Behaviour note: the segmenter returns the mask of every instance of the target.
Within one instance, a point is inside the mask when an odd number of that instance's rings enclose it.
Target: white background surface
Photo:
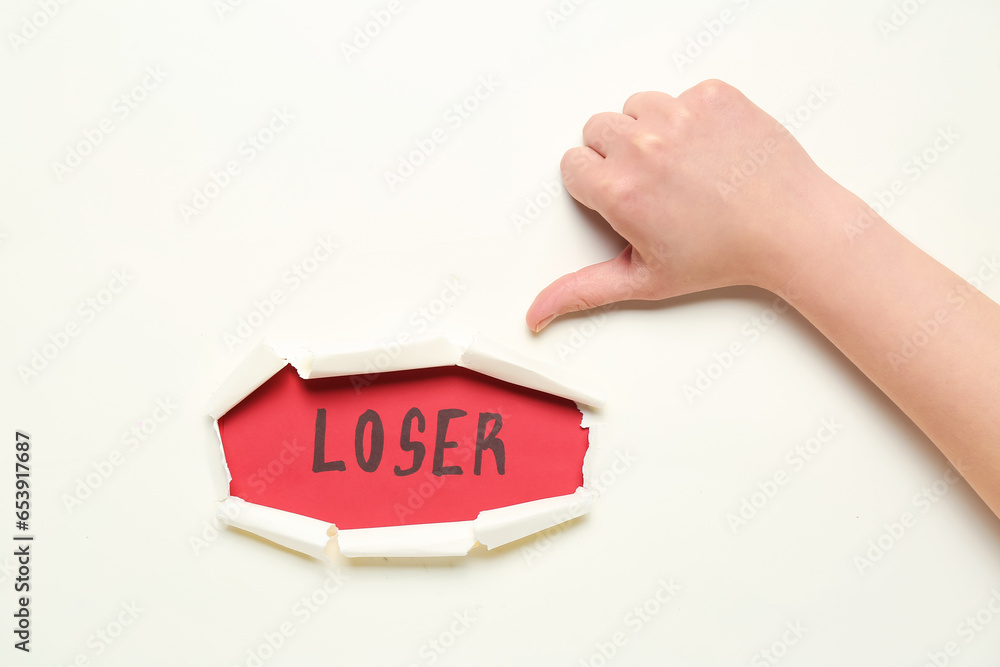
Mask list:
[[[32,654],[12,649],[13,547],[0,549],[3,665],[252,665],[273,632],[292,629],[266,665],[602,665],[599,645],[625,637],[609,665],[755,665],[795,622],[806,629],[779,665],[920,665],[955,641],[954,665],[992,665],[1000,651],[1000,617],[986,610],[976,631],[968,623],[1000,588],[1000,524],[963,482],[929,506],[914,499],[943,476],[947,462],[918,430],[800,316],[788,312],[763,329],[773,297],[753,289],[734,289],[559,321],[538,337],[527,332],[522,316],[537,291],[557,276],[614,255],[623,243],[563,191],[525,227],[513,222],[558,174],[558,161],[592,113],[619,109],[630,93],[651,88],[677,93],[710,76],[728,80],[778,118],[794,112],[819,88],[831,93],[794,132],[826,171],[870,202],[896,178],[906,187],[885,215],[901,231],[964,277],[972,277],[1000,248],[995,208],[1000,6],[988,1],[925,2],[891,35],[878,29],[893,13],[893,2],[585,2],[554,23],[559,3],[409,1],[350,63],[341,50],[385,3],[246,2],[221,17],[211,1],[167,3],[69,2],[17,49],[10,40],[39,9],[35,1],[16,0],[2,10],[0,57],[0,265],[4,307],[0,487],[0,540],[13,535],[13,432],[28,431],[33,443]],[[588,472],[607,481],[593,513],[562,531],[458,559],[337,563],[340,590],[321,595],[325,566],[216,524],[212,512],[221,492],[215,436],[202,408],[215,387],[261,337],[377,341],[422,331],[481,332],[531,356],[565,366],[604,387],[610,400],[593,432]],[[383,177],[438,126],[447,139],[393,192]],[[737,532],[726,517],[779,470],[790,480]],[[180,210],[232,159],[242,169],[202,212],[185,222]],[[682,393],[735,340],[747,350],[693,402]],[[679,68],[674,57],[725,8],[733,19],[691,64]],[[785,455],[815,435],[825,417],[843,426],[812,460],[796,471]],[[960,138],[914,181],[905,165],[950,125]],[[246,341],[227,346],[226,337],[275,289],[284,299]],[[107,117],[113,130],[62,180],[54,167]],[[444,114],[476,90],[479,77],[492,77],[499,87],[456,127]],[[340,248],[299,286],[285,276],[327,237]],[[276,108],[294,117],[251,161],[240,146],[269,122]],[[18,371],[72,323],[79,331],[30,378]],[[166,74],[123,119],[117,99],[141,84],[149,66]],[[681,586],[675,597],[640,624],[632,613],[655,595],[662,578]],[[464,287],[446,313],[425,317],[452,277]],[[87,307],[122,270],[128,284],[96,313]],[[858,561],[880,537],[892,547],[860,572]],[[92,490],[85,485],[117,449],[120,463]],[[898,539],[883,535],[907,511],[915,520]],[[122,436],[141,423],[152,433],[132,449]],[[158,399],[176,406],[162,424],[153,421]],[[115,626],[125,604],[141,609],[124,629]],[[324,603],[305,615],[301,600],[314,595]],[[67,508],[82,483],[91,495]],[[1000,299],[1000,278],[982,288]]]

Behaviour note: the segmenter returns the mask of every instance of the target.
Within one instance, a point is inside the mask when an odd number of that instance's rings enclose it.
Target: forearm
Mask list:
[[[1000,513],[1000,306],[912,244],[854,196],[846,193],[809,224],[808,240],[803,240],[788,276],[774,290],[804,315],[906,413],[940,449],[999,517]]]

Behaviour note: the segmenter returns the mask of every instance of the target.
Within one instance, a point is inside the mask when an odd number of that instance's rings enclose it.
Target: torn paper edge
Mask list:
[[[329,543],[327,549],[328,557],[333,557],[331,551],[335,544],[341,555],[351,558],[362,557],[442,557],[467,555],[477,542],[474,527],[474,520],[438,523],[339,530]]]
[[[222,449],[218,419],[290,363],[303,379],[359,375],[456,365],[510,383],[573,400],[582,412],[581,427],[590,428],[587,417],[605,403],[602,392],[584,389],[562,369],[534,360],[477,334],[471,337],[437,336],[412,341],[404,345],[396,341],[376,347],[338,348],[334,351],[289,343],[261,341],[217,390],[207,407]],[[251,503],[230,495],[222,504],[218,515],[224,522],[291,549],[323,560],[335,541],[342,555],[349,557],[385,557],[464,556],[479,542],[492,549],[541,531],[590,512],[594,496],[587,488],[587,461],[592,449],[589,436],[583,464],[584,484],[573,493],[481,512],[474,521],[392,526],[337,531],[333,524],[304,516]],[[223,448],[222,458],[228,481],[232,480]],[[327,531],[337,536],[327,540]]]
[[[255,534],[277,544],[319,559],[333,560],[337,551],[344,557],[436,557],[465,556],[477,543],[493,549],[542,531],[590,512],[594,495],[584,487],[580,487],[572,494],[537,500],[480,512],[475,520],[339,530],[333,524],[293,513],[251,503],[236,497],[231,497],[221,503],[217,515],[222,522]]]
[[[330,524],[320,520],[289,512],[251,503],[237,497],[230,496],[220,504],[217,513],[219,520],[228,525],[250,532],[282,546],[319,559],[325,558],[323,551],[329,539],[327,534]]]
[[[276,354],[270,345],[260,341],[219,387],[207,405],[207,413],[216,420],[258,388],[287,365],[287,361]]]
[[[584,487],[579,487],[574,494],[547,498],[491,510],[482,511],[474,522],[475,534],[478,542],[492,549],[542,531],[585,514],[592,510],[593,494]]]
[[[208,414],[217,420],[290,362],[303,379],[363,375],[414,369],[453,366],[463,367],[497,379],[568,399],[582,405],[601,407],[605,400],[602,392],[587,388],[563,369],[532,359],[477,334],[467,339],[455,336],[438,336],[414,340],[404,345],[395,341],[375,347],[338,348],[334,350],[278,342],[262,341],[221,385],[207,406]]]

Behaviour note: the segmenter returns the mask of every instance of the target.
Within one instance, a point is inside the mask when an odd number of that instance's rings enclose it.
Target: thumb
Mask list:
[[[586,267],[578,271],[561,277],[540,292],[528,310],[526,317],[527,324],[535,333],[547,326],[557,316],[571,312],[590,309],[622,300],[636,298],[638,285],[638,274],[632,260],[632,246],[628,245],[618,256],[613,259]]]

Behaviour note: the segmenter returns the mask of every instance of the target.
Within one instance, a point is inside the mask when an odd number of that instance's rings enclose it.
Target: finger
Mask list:
[[[626,101],[623,107],[623,114],[636,119],[654,113],[661,113],[666,109],[675,101],[674,97],[666,93],[655,91],[647,91],[633,94]]]
[[[631,261],[632,246],[629,246],[613,259],[586,267],[574,273],[563,276],[541,291],[527,311],[526,322],[533,331],[538,332],[546,326],[556,317],[566,313],[590,309],[623,300],[634,298],[639,291],[636,284],[637,276]]]
[[[584,147],[575,147],[565,153],[560,164],[561,175],[565,186],[570,195],[589,208],[596,210],[593,194],[599,181],[604,158],[590,148]]]
[[[583,129],[584,144],[593,149],[603,157],[608,157],[609,151],[613,151],[615,146],[636,120],[623,114],[608,112],[593,115],[585,125]]]

